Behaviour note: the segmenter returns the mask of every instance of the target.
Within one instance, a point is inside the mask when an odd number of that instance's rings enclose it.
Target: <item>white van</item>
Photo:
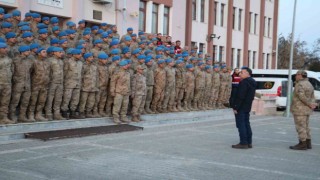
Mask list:
[[[261,82],[259,88],[259,83],[257,89],[257,93],[260,93],[266,96],[270,96],[270,98],[272,97],[276,99],[276,106],[280,109],[285,109],[286,105],[287,93],[288,74],[288,70],[277,70],[253,69],[252,72],[253,70],[252,76],[256,81]],[[306,71],[310,82],[313,86],[315,91],[315,95],[316,101],[319,104],[320,102],[320,73],[315,72],[311,71]],[[295,75],[298,70],[292,70],[292,77],[293,83],[295,80]],[[270,88],[269,90],[265,89],[262,88],[266,88]],[[318,105],[317,109],[320,109],[319,105]],[[272,87],[271,89],[271,85],[273,85]],[[293,85],[294,87],[294,82]]]

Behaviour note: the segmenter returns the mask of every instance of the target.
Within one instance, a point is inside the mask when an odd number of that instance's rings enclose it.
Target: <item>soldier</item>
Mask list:
[[[39,37],[34,41],[39,44],[41,47],[48,48],[50,44],[48,37],[48,30],[46,29],[41,29],[37,32],[39,33]]]
[[[11,58],[13,58],[19,55],[20,54],[18,50],[17,41],[16,34],[14,32],[10,32],[6,34],[7,44],[8,45],[7,48],[8,56]]]
[[[70,106],[70,119],[77,119],[80,117],[76,115],[76,110],[79,103],[80,97],[81,80],[82,68],[83,65],[81,61],[82,53],[80,49],[74,49],[71,51],[72,57],[65,60],[64,63],[63,67],[64,81],[64,90],[63,101],[61,106],[62,116],[67,119],[69,119],[67,112],[68,112]]]
[[[107,98],[108,94],[109,74],[107,63],[108,63],[108,55],[105,53],[103,52],[98,55],[98,61],[99,81],[99,90],[96,95],[96,102],[94,108],[94,116],[98,116],[99,115],[103,117],[106,117],[107,115],[105,112]]]
[[[165,61],[167,65],[165,68],[166,74],[166,80],[165,91],[165,95],[163,103],[162,110],[165,112],[177,112],[177,110],[174,105],[175,103],[175,83],[176,85],[175,79],[176,71],[174,67],[173,67],[175,64],[172,59],[166,59]]]
[[[68,35],[67,39],[68,41],[68,47],[73,47],[73,49],[76,45],[77,40],[76,37],[76,31],[72,29],[67,29],[66,31]]]
[[[7,22],[3,22],[1,28],[2,26],[1,33],[1,37],[4,38],[5,38],[5,36],[8,32],[12,32],[12,27],[13,27],[11,23]]]
[[[194,110],[191,105],[191,102],[194,96],[195,82],[194,70],[194,66],[192,64],[188,64],[187,66],[186,64],[187,73],[186,71],[185,80],[186,86],[185,90],[184,105],[184,109],[188,110],[189,111]]]
[[[42,116],[42,112],[45,105],[46,100],[48,91],[48,87],[50,80],[50,62],[47,61],[47,54],[46,49],[42,48],[38,48],[36,54],[37,54],[35,59],[34,62],[31,74],[31,85],[32,83],[31,92],[31,97],[29,107],[29,120],[44,121],[46,121],[49,120]],[[35,112],[35,116],[34,118],[34,114]]]
[[[152,99],[153,96],[154,80],[153,62],[152,58],[146,58],[145,63],[147,68],[145,69],[146,75],[146,87],[147,89],[146,94],[145,111],[146,113],[151,114],[155,114],[153,113],[155,112],[151,111],[150,106]]]
[[[206,75],[204,71],[204,68],[205,66],[203,62],[199,62],[198,65],[199,70],[195,71],[195,89],[194,93],[193,108],[197,110],[200,109],[200,110],[204,110],[203,103],[203,99],[205,91],[205,79]]]
[[[182,101],[184,94],[185,88],[185,74],[184,63],[182,59],[176,61],[176,73],[175,77],[176,87],[175,92],[176,102],[176,106],[179,111],[184,111],[186,110],[182,108]]]
[[[80,118],[94,118],[93,113],[92,115],[92,110],[94,106],[96,97],[96,92],[99,91],[99,72],[95,62],[93,62],[94,58],[92,53],[87,53],[83,56],[86,61],[83,65],[82,72],[82,80],[81,97],[79,107],[80,114]]]
[[[119,39],[120,37],[120,36],[117,32],[117,26],[115,25],[114,24],[111,28],[112,32],[113,33],[111,33],[113,37],[115,37]],[[109,32],[109,34],[110,34],[110,33]]]
[[[10,121],[8,118],[8,109],[10,101],[11,93],[12,77],[13,71],[14,73],[14,68],[12,60],[7,54],[7,45],[4,43],[0,43],[0,124],[10,124],[15,123],[15,119],[13,117]]]
[[[26,46],[30,46],[34,41],[33,33],[29,32],[24,32],[21,37],[22,39],[21,43],[20,41],[20,46],[22,45]]]
[[[223,66],[221,66],[222,71],[220,73],[220,86],[218,102],[218,108],[224,108],[226,107],[222,105],[226,102],[226,97],[228,96],[227,93],[227,89],[229,86],[228,87],[229,80],[229,76],[230,76],[227,70],[227,68],[224,64]]]
[[[13,26],[13,32],[19,33],[18,32],[18,25],[21,20],[21,12],[19,10],[15,10],[12,12],[13,20],[12,22]]]
[[[144,102],[146,98],[145,99],[146,93],[146,78],[144,75],[145,67],[140,65],[135,69],[137,69],[133,79],[132,82],[132,91],[131,95],[132,101],[132,113],[131,111],[132,116],[132,120],[133,122],[137,122],[141,121],[140,116],[141,113],[144,108],[145,102]]]
[[[165,92],[166,78],[166,72],[164,69],[165,65],[165,61],[163,60],[159,60],[158,63],[158,67],[154,72],[154,79],[155,83],[154,88],[153,94],[154,92],[151,108],[151,110],[156,113],[160,113],[163,112],[161,107],[163,102]]]
[[[60,108],[62,100],[63,94],[63,81],[64,75],[63,68],[64,70],[62,58],[63,58],[63,49],[59,47],[53,47],[51,51],[52,51],[53,55],[50,59],[50,81],[48,95],[46,103],[45,112],[46,118],[50,120],[64,120],[60,113]],[[52,117],[52,109],[54,113]]]
[[[18,122],[34,122],[34,118],[27,119],[26,114],[26,113],[29,103],[31,92],[31,80],[30,76],[34,61],[27,57],[30,55],[30,47],[28,46],[20,46],[19,49],[20,55],[14,58],[13,62],[14,64],[13,84],[12,93],[12,97],[10,107],[10,119],[16,121],[15,115],[16,113],[16,109],[18,106],[20,101],[20,110],[18,120]]]
[[[296,82],[293,94],[291,109],[292,114],[293,114],[295,125],[297,133],[298,133],[299,143],[294,146],[290,146],[290,149],[297,150],[303,150],[312,149],[310,129],[309,126],[309,118],[313,111],[316,107],[314,92],[314,89],[312,85],[309,81],[307,77],[307,72],[303,70],[298,70],[295,77],[296,81]]]
[[[220,83],[220,78],[219,67],[218,65],[214,65],[213,67],[212,78],[212,84],[210,100],[210,104],[212,105],[212,109],[215,109],[218,105],[218,100],[220,89],[221,84]]]
[[[126,34],[122,36],[120,41],[123,42],[128,40],[124,39],[127,37],[125,36],[130,37],[131,37],[131,34],[133,34],[133,29],[134,28],[130,27],[128,28],[127,29],[127,34]]]
[[[112,112],[113,116],[113,120],[116,124],[120,124],[121,122],[128,123],[129,121],[126,114],[127,114],[128,105],[129,101],[130,89],[130,73],[126,70],[130,67],[128,67],[128,62],[125,60],[123,60],[119,62],[120,70],[114,74],[111,78],[110,85],[110,95],[115,98],[114,99],[114,104]]]
[[[36,35],[37,33],[38,28],[37,27],[38,23],[42,22],[41,21],[41,15],[37,13],[32,13],[32,21],[30,25],[31,27],[32,32]]]
[[[206,110],[212,109],[212,104],[210,103],[212,88],[212,74],[211,67],[212,66],[208,65],[206,66],[205,67],[206,74],[205,79],[205,90],[204,97],[206,98],[203,98],[204,105],[204,109],[208,109]]]

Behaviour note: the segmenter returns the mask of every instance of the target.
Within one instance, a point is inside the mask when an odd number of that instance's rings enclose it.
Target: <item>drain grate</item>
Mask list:
[[[81,128],[71,129],[61,130],[47,131],[39,132],[25,133],[25,138],[39,139],[44,141],[60,139],[68,138],[81,137],[95,135],[103,134],[118,133],[122,132],[139,130],[143,130],[143,127],[134,126],[126,124],[122,124],[120,125],[103,126],[97,127],[93,127]]]

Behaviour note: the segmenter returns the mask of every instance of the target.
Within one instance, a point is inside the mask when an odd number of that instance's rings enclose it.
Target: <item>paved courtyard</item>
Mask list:
[[[75,179],[79,180],[136,179],[168,179],[173,180],[202,179],[206,180],[217,179],[289,179],[320,179],[320,112],[313,114],[311,122],[313,141],[313,149],[306,151],[292,151],[288,147],[297,143],[296,134],[292,118],[261,116],[252,116],[251,122],[254,136],[253,149],[245,150],[232,149],[230,145],[238,143],[238,136],[233,118],[184,124],[153,126],[147,127],[142,131],[128,132],[117,134],[103,135],[43,142],[36,140],[24,140],[13,143],[0,145],[0,180],[21,179],[26,180],[49,179],[70,180]]]

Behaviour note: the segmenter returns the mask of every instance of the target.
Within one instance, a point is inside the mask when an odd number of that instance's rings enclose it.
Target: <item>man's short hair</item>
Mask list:
[[[245,66],[241,68],[241,70],[245,70],[250,74],[248,75],[252,76],[252,71],[249,67],[245,67]]]
[[[182,42],[179,40],[177,40],[176,43],[178,42]]]
[[[298,70],[296,74],[301,74],[303,78],[307,78],[307,72],[304,70]]]

